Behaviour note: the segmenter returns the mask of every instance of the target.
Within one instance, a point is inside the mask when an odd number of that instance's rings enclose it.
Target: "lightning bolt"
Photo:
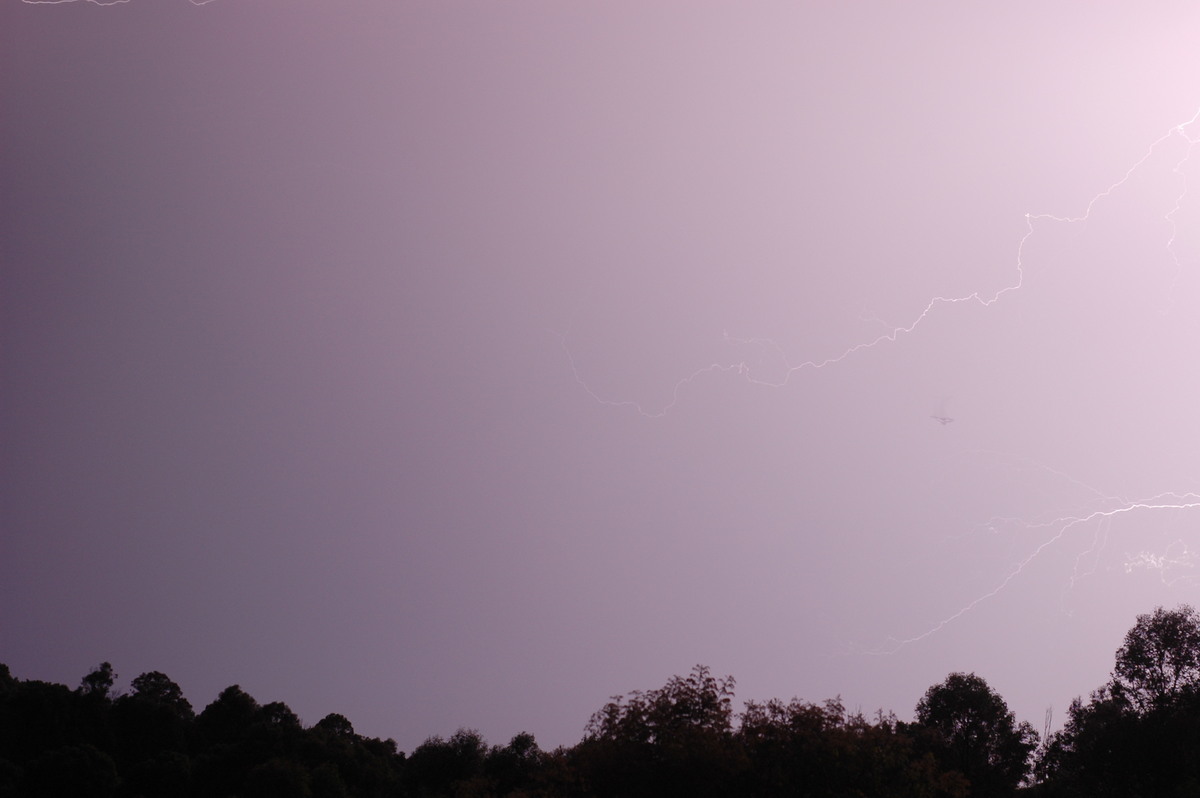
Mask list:
[[[1107,526],[1113,518],[1130,513],[1156,511],[1184,511],[1200,508],[1200,493],[1182,493],[1166,492],[1141,501],[1126,502],[1119,506],[1107,509],[1099,509],[1076,515],[1067,515],[1043,522],[1029,524],[1028,529],[1049,528],[1053,533],[1012,567],[994,587],[922,632],[913,636],[901,639],[889,637],[883,647],[870,653],[883,655],[894,653],[902,648],[922,641],[937,633],[969,613],[981,604],[999,594],[1020,576],[1022,572],[1044,552],[1076,529],[1097,521],[1098,526],[1091,549],[1075,559],[1077,567],[1081,557],[1098,551],[1107,535]],[[1196,555],[1183,546],[1183,554],[1169,558],[1144,552],[1126,562],[1126,571],[1130,572],[1136,568],[1154,568],[1162,572],[1169,566],[1191,567],[1192,560]],[[1079,577],[1077,572],[1072,576],[1071,587]]]
[[[1025,213],[1026,230],[1016,245],[1012,280],[991,294],[978,290],[961,295],[932,297],[907,324],[889,325],[872,316],[870,322],[883,324],[885,330],[829,356],[790,364],[781,345],[768,338],[738,338],[724,332],[725,342],[756,348],[760,353],[758,361],[713,362],[686,375],[674,384],[667,404],[653,409],[631,399],[615,399],[602,395],[584,379],[570,350],[567,333],[558,336],[574,379],[587,395],[603,406],[632,410],[646,418],[661,418],[678,405],[689,386],[708,374],[733,374],[751,384],[781,389],[800,371],[825,369],[864,351],[891,343],[916,332],[926,320],[947,306],[965,304],[988,308],[1023,287],[1026,246],[1041,225],[1086,225],[1097,207],[1131,180],[1169,140],[1182,140],[1185,150],[1171,168],[1182,186],[1170,209],[1162,216],[1170,231],[1165,244],[1175,269],[1168,296],[1171,303],[1184,266],[1174,246],[1179,232],[1178,218],[1189,190],[1185,168],[1200,137],[1200,108],[1190,118],[1167,129],[1114,181],[1090,199],[1079,214]],[[1000,528],[1017,528],[1039,534],[1040,542],[1016,561],[992,587],[916,635],[887,638],[883,646],[866,653],[888,655],[933,636],[1005,591],[1044,553],[1074,533],[1091,530],[1091,542],[1075,557],[1071,575],[1062,592],[1064,598],[1081,580],[1093,574],[1109,542],[1113,522],[1125,515],[1170,511],[1181,512],[1200,509],[1200,492],[1164,492],[1140,500],[1109,494],[1057,470],[1033,464],[1087,491],[1093,498],[1079,506],[1034,520],[996,516],[981,526],[993,534]],[[1145,551],[1125,556],[1124,571],[1155,570],[1169,586],[1190,577],[1174,575],[1194,568],[1200,554],[1178,540],[1163,554]],[[782,376],[774,380],[758,376],[768,357],[773,364],[783,362]]]
[[[1107,494],[1062,472],[1034,464],[1094,494],[1099,506],[1091,510],[1067,514],[1041,521],[1027,522],[1011,517],[993,517],[983,524],[988,531],[995,532],[998,526],[1017,525],[1029,531],[1051,529],[1051,534],[1007,571],[992,588],[916,635],[905,638],[888,637],[884,646],[870,653],[890,654],[936,634],[1002,592],[1048,549],[1072,532],[1090,526],[1094,529],[1090,546],[1075,557],[1072,573],[1062,592],[1064,597],[1084,578],[1094,573],[1101,554],[1107,545],[1114,519],[1125,514],[1159,511],[1189,511],[1200,507],[1200,492],[1165,492],[1140,501]],[[1086,222],[1097,205],[1129,180],[1152,156],[1163,143],[1177,136],[1187,142],[1184,153],[1171,170],[1180,178],[1182,187],[1171,208],[1164,216],[1170,231],[1166,246],[1176,269],[1169,294],[1171,303],[1182,271],[1182,263],[1174,247],[1178,232],[1178,217],[1189,189],[1185,168],[1200,137],[1188,133],[1200,117],[1199,109],[1190,119],[1173,127],[1153,142],[1142,157],[1125,171],[1121,178],[1091,199],[1082,214],[1068,217],[1045,214],[1025,217],[1031,222],[1042,221],[1071,224]],[[1164,586],[1172,587],[1182,581],[1195,579],[1193,572],[1200,553],[1190,548],[1185,541],[1177,539],[1162,553],[1145,550],[1125,555],[1124,571],[1148,570],[1157,571]],[[1031,233],[1027,231],[1022,247]]]
[[[1164,217],[1171,230],[1166,245],[1176,267],[1175,281],[1172,285],[1172,295],[1183,265],[1173,247],[1178,232],[1176,219],[1188,191],[1187,179],[1183,169],[1190,157],[1192,148],[1200,141],[1200,135],[1189,135],[1188,131],[1200,118],[1200,107],[1189,119],[1168,129],[1148,147],[1144,155],[1126,169],[1120,178],[1090,199],[1082,213],[1075,216],[1062,216],[1046,213],[1025,213],[1026,231],[1017,244],[1012,282],[989,294],[978,291],[959,296],[933,296],[909,323],[891,327],[876,336],[851,345],[838,353],[793,364],[788,362],[782,347],[770,339],[756,338],[739,338],[724,334],[725,342],[758,347],[762,351],[773,350],[784,363],[783,377],[774,381],[755,376],[755,364],[745,360],[737,362],[714,362],[699,368],[678,380],[672,388],[670,401],[658,409],[648,409],[636,400],[609,398],[596,391],[582,376],[569,346],[567,333],[557,333],[575,382],[593,399],[602,406],[631,409],[648,418],[661,418],[678,405],[685,389],[705,375],[725,373],[735,374],[750,384],[778,388],[786,386],[794,374],[807,370],[819,370],[838,363],[859,353],[912,334],[940,307],[967,304],[988,308],[1010,293],[1021,289],[1024,279],[1024,249],[1039,223],[1080,224],[1089,220],[1096,205],[1122,186],[1149,160],[1160,146],[1175,137],[1181,137],[1187,144],[1184,155],[1173,167],[1173,172],[1181,178],[1183,186],[1172,208]]]
[[[1012,277],[1007,284],[990,293],[978,290],[961,295],[932,296],[908,323],[893,325],[874,317],[862,319],[882,326],[882,331],[831,354],[792,363],[783,347],[770,338],[739,337],[723,333],[724,342],[758,350],[758,360],[716,361],[696,369],[673,383],[668,403],[652,409],[633,399],[614,399],[594,389],[584,377],[569,346],[569,332],[555,333],[576,384],[601,406],[633,411],[646,418],[663,418],[680,403],[690,386],[708,375],[731,374],[756,387],[783,388],[800,372],[822,370],[868,350],[894,343],[914,333],[933,315],[954,305],[976,305],[985,310],[1023,287],[1026,246],[1041,224],[1086,224],[1096,207],[1127,183],[1167,141],[1182,139],[1186,149],[1171,169],[1182,185],[1171,208],[1163,216],[1169,231],[1165,246],[1175,270],[1164,312],[1168,312],[1183,272],[1183,263],[1174,247],[1179,233],[1178,218],[1190,190],[1185,169],[1200,135],[1195,129],[1200,118],[1200,107],[1187,120],[1169,128],[1149,145],[1144,154],[1103,190],[1091,197],[1079,215],[1067,216],[1045,213],[1025,213],[1025,232],[1016,243]],[[1040,542],[1010,567],[992,587],[919,633],[908,637],[888,637],[884,645],[872,653],[890,654],[935,635],[1008,589],[1039,557],[1076,531],[1092,529],[1091,545],[1077,555],[1064,594],[1093,572],[1108,543],[1113,521],[1128,514],[1170,511],[1181,512],[1200,508],[1200,492],[1164,492],[1139,501],[1108,494],[1072,479],[1078,486],[1087,488],[1097,498],[1093,508],[1078,508],[1061,515],[1032,521],[996,516],[982,524],[989,531],[1017,527],[1044,535]],[[1200,553],[1177,539],[1161,553],[1145,550],[1125,555],[1124,572],[1155,571],[1167,587],[1192,578]],[[132,0],[21,0],[34,5],[84,2],[103,7],[125,4]],[[215,0],[188,0],[193,6],[204,6]],[[767,361],[782,365],[782,371],[764,368]],[[773,379],[760,376],[767,371],[777,376]]]
[[[1100,503],[1115,506],[1128,503],[1128,499],[1118,495],[1107,494],[1092,485],[1058,469],[1022,456],[988,450],[973,450],[970,454],[985,455],[998,459],[1018,462],[1022,470],[1037,471],[1047,473],[1053,477],[1064,481],[1093,495]],[[1026,519],[1009,516],[993,516],[979,526],[990,533],[997,533],[1000,526],[1022,525],[1028,528],[1030,524]],[[1046,526],[1053,523],[1053,516],[1042,522],[1034,522],[1034,526]],[[1081,512],[1089,508],[1088,504],[1082,504],[1074,509]],[[962,535],[947,536],[952,539],[963,537],[969,533]]]

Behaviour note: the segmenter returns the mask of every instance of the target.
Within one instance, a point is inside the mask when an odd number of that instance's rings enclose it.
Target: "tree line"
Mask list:
[[[582,798],[829,797],[961,798],[1023,795],[1032,798],[1200,796],[1200,615],[1186,605],[1139,616],[1117,651],[1110,682],[1071,704],[1064,728],[1042,739],[1027,722],[1018,723],[1001,696],[976,674],[952,673],[918,700],[912,723],[880,710],[871,717],[847,710],[840,700],[747,702],[741,712],[733,712],[735,681],[700,666],[656,689],[614,697],[591,716],[579,743],[546,751],[525,731],[503,745],[488,745],[478,732],[462,728],[448,738],[432,736],[406,755],[395,742],[358,735],[346,717],[332,713],[308,728],[283,702],[261,704],[234,684],[197,714],[174,681],[159,672],[142,673],[119,695],[112,690],[117,676],[107,661],[83,677],[78,687],[16,678],[0,664],[0,798],[23,796],[341,798],[345,796],[404,798]]]

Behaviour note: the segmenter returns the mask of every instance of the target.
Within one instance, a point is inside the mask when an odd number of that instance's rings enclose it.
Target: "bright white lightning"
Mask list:
[[[1107,534],[1106,525],[1115,517],[1133,512],[1154,511],[1180,511],[1200,508],[1200,493],[1163,493],[1143,501],[1128,502],[1114,508],[1097,510],[1077,515],[1063,516],[1050,521],[1031,524],[1029,528],[1047,527],[1054,532],[1014,566],[1008,572],[994,587],[919,634],[903,639],[889,638],[883,647],[871,653],[880,654],[891,654],[906,646],[919,642],[935,634],[973,610],[982,603],[998,595],[1047,549],[1062,539],[1071,531],[1094,522],[1099,524],[1091,549],[1076,558],[1076,569],[1081,558],[1102,548]],[[1125,564],[1127,572],[1137,567],[1149,567],[1160,563],[1158,570],[1163,571],[1162,560],[1144,552],[1139,562]],[[1081,576],[1076,572],[1072,577],[1071,586]]]
[[[592,388],[580,373],[567,342],[567,334],[558,334],[574,378],[584,391],[598,403],[609,407],[629,408],[648,418],[662,418],[678,404],[683,388],[705,375],[715,373],[735,373],[751,384],[777,388],[787,385],[793,374],[808,369],[821,369],[840,362],[857,353],[913,333],[938,306],[975,303],[985,308],[997,303],[1004,295],[1022,288],[1024,277],[1024,248],[1035,231],[1035,222],[1049,222],[1071,224],[1086,222],[1097,204],[1123,185],[1147,162],[1162,144],[1178,135],[1188,144],[1183,155],[1173,168],[1173,172],[1183,178],[1183,187],[1172,208],[1164,217],[1170,227],[1171,233],[1166,245],[1176,266],[1176,280],[1182,267],[1173,247],[1177,232],[1176,217],[1188,192],[1188,188],[1183,168],[1189,159],[1193,147],[1200,142],[1200,134],[1190,135],[1187,130],[1200,120],[1200,108],[1190,118],[1170,128],[1150,145],[1144,155],[1128,168],[1121,178],[1091,198],[1083,212],[1076,216],[1059,216],[1046,213],[1025,215],[1026,231],[1017,244],[1014,268],[1015,274],[1012,282],[989,295],[976,291],[960,296],[936,296],[930,299],[916,317],[907,325],[893,326],[872,338],[853,344],[839,353],[790,365],[781,347],[771,339],[734,337],[724,333],[727,342],[774,350],[785,364],[782,380],[768,380],[755,377],[753,365],[745,360],[734,363],[715,362],[696,370],[674,383],[669,403],[656,410],[649,410],[638,401],[606,398]]]
[[[831,356],[788,365],[784,351],[773,340],[757,338],[739,339],[724,333],[726,342],[757,346],[785,363],[782,380],[765,380],[754,376],[754,367],[750,362],[714,363],[697,369],[674,384],[669,403],[656,410],[649,410],[637,401],[610,399],[600,395],[581,376],[563,334],[559,337],[576,382],[597,402],[606,406],[632,409],[647,418],[661,418],[679,403],[684,388],[705,374],[724,372],[736,374],[752,384],[779,388],[787,384],[794,373],[807,369],[818,370],[837,363],[855,354],[912,333],[940,306],[972,302],[986,308],[1024,285],[1024,250],[1038,223],[1078,224],[1089,220],[1095,207],[1130,180],[1164,143],[1177,137],[1186,143],[1183,155],[1171,169],[1183,185],[1170,210],[1163,217],[1171,230],[1165,245],[1176,267],[1170,294],[1172,298],[1183,266],[1174,248],[1178,230],[1177,219],[1189,190],[1184,169],[1199,138],[1200,108],[1189,119],[1171,128],[1150,144],[1143,156],[1126,169],[1119,179],[1091,198],[1081,214],[1066,217],[1047,213],[1025,215],[1027,229],[1016,246],[1014,277],[1011,283],[988,295],[976,291],[960,296],[934,296],[910,323],[899,326],[885,325],[885,331]],[[1050,534],[1009,569],[994,586],[922,632],[906,638],[889,637],[885,645],[870,654],[888,654],[932,636],[1004,591],[1043,553],[1074,531],[1093,527],[1091,545],[1075,557],[1072,575],[1063,590],[1064,596],[1082,579],[1093,573],[1108,541],[1113,519],[1126,514],[1160,511],[1185,511],[1200,508],[1200,493],[1162,493],[1142,501],[1106,494],[1058,471],[1050,470],[1092,493],[1097,500],[1070,513],[1035,522],[1012,518],[993,518],[984,525],[994,533],[998,524],[1018,526],[1027,530],[1050,529]],[[1125,559],[1125,572],[1141,569],[1157,570],[1169,586],[1188,576],[1168,577],[1169,572],[1193,568],[1200,555],[1179,541],[1162,554],[1144,551]]]
[[[1064,474],[1054,471],[1098,497],[1100,508],[1039,522],[1029,523],[1010,518],[992,518],[985,525],[994,532],[997,523],[1018,524],[1027,530],[1047,528],[1053,532],[1008,571],[995,586],[920,633],[904,639],[890,637],[882,648],[871,653],[889,654],[930,637],[1005,590],[1019,575],[1047,549],[1064,538],[1070,532],[1095,522],[1091,546],[1075,557],[1073,571],[1063,590],[1064,595],[1074,588],[1078,581],[1094,572],[1100,554],[1107,544],[1112,522],[1115,517],[1129,513],[1170,510],[1178,511],[1193,510],[1200,507],[1200,494],[1166,492],[1142,501],[1131,501],[1119,496],[1111,496]],[[1184,168],[1200,138],[1187,131],[1200,117],[1199,109],[1189,120],[1170,129],[1152,144],[1143,157],[1126,170],[1121,178],[1090,200],[1083,214],[1073,217],[1063,217],[1046,214],[1025,217],[1030,221],[1043,220],[1065,223],[1083,222],[1089,218],[1095,205],[1129,180],[1163,143],[1175,136],[1181,136],[1186,143],[1185,152],[1171,170],[1182,179],[1182,187],[1172,207],[1163,217],[1171,229],[1166,245],[1176,269],[1171,291],[1172,298],[1183,266],[1173,246],[1178,232],[1176,219],[1189,189]],[[1162,554],[1144,550],[1133,556],[1126,555],[1124,566],[1126,574],[1138,570],[1155,570],[1167,587],[1195,578],[1191,573],[1168,577],[1172,573],[1185,569],[1193,569],[1199,554],[1189,548],[1185,542],[1177,540]],[[1084,560],[1091,557],[1091,569],[1083,570]],[[1032,227],[1021,242],[1022,247],[1032,232]],[[1020,266],[1020,247],[1018,253],[1018,270]]]

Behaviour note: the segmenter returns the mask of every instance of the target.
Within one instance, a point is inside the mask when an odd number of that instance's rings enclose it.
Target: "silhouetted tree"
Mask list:
[[[400,781],[405,760],[404,755],[398,752],[394,741],[362,737],[356,734],[350,721],[343,715],[330,713],[308,730],[302,748],[302,757],[310,769],[310,783],[314,798],[336,798],[343,795],[367,798],[371,796],[396,796],[402,794]]]
[[[487,755],[484,768],[485,774],[494,788],[497,795],[503,796],[531,788],[542,765],[543,755],[533,735],[525,731],[513,736],[507,746],[494,746]]]
[[[1153,613],[1139,616],[1116,654],[1116,662],[1110,683],[1093,692],[1086,704],[1080,698],[1072,702],[1064,728],[1050,738],[1038,760],[1039,795],[1086,798],[1156,798],[1160,796],[1200,796],[1200,623],[1200,619],[1189,605],[1170,611],[1158,607]]]
[[[589,789],[600,795],[706,796],[727,794],[746,760],[733,737],[732,704],[735,683],[732,677],[716,678],[706,666],[697,665],[687,677],[674,676],[660,689],[615,697],[588,720],[585,738],[573,753],[573,761]]]
[[[140,675],[132,680],[130,697],[146,705],[159,707],[182,719],[190,720],[194,715],[192,706],[183,695],[181,688],[164,674],[157,671],[151,671]]]
[[[1169,702],[1186,690],[1195,688],[1200,682],[1200,616],[1190,605],[1182,605],[1176,609],[1168,611],[1159,606],[1153,613],[1138,616],[1134,627],[1130,629],[1117,653],[1113,677],[1114,691],[1124,694],[1138,711],[1145,711],[1164,702]]]
[[[86,742],[79,720],[78,705],[79,696],[64,685],[26,679],[4,701],[3,726],[4,756],[19,766],[46,752],[62,747]]]
[[[353,725],[345,716],[337,713],[330,713],[316,723],[314,728],[327,732],[335,737],[349,739],[355,736]]]
[[[106,662],[86,676],[77,691],[58,684],[14,679],[6,666],[0,665],[0,798],[27,798],[31,796],[115,796],[134,798],[228,798],[232,796],[294,796],[320,798],[406,798],[401,778],[404,760],[394,741],[359,737],[346,717],[332,714],[312,729],[304,729],[297,715],[282,701],[260,705],[236,685],[225,690],[197,717],[179,687],[161,672],[150,672],[133,679],[131,692],[111,700],[113,671]]]
[[[13,693],[19,687],[19,681],[11,675],[10,669],[6,664],[0,663],[0,699]]]
[[[475,789],[484,775],[484,764],[488,749],[480,733],[472,729],[459,729],[447,740],[439,736],[428,737],[407,759],[405,769],[407,783],[415,796],[432,798],[473,791],[466,788],[469,783]]]
[[[1037,746],[1038,735],[1028,723],[1017,724],[1003,699],[980,677],[974,674],[952,673],[942,683],[930,687],[916,707],[917,725],[931,732],[933,752],[943,766],[961,772],[970,782],[972,796],[1009,796],[1028,774],[1031,754]]]
[[[202,795],[235,795],[239,793],[249,770],[264,761],[262,747],[249,737],[260,710],[259,703],[235,684],[223,690],[197,717],[195,723],[198,744],[197,759],[197,781]]]
[[[735,683],[731,675],[721,679],[714,677],[706,666],[697,665],[687,677],[674,676],[660,689],[646,692],[636,691],[626,696],[616,696],[589,720],[585,734],[591,738],[660,744],[669,742],[680,735],[700,731],[721,734],[731,733],[732,705]]]
[[[161,672],[147,672],[132,680],[130,693],[119,698],[114,702],[110,713],[117,740],[117,757],[120,764],[130,766],[173,752],[177,756],[163,757],[158,763],[145,765],[146,778],[174,784],[179,771],[190,771],[191,764],[188,759],[194,712],[177,685]],[[159,772],[170,775],[157,776]]]
[[[836,766],[830,753],[833,734],[841,726],[845,712],[840,700],[831,700],[819,705],[793,699],[788,703],[774,699],[766,702],[748,701],[741,716],[739,738],[749,758],[752,795],[783,795],[803,784],[810,794],[816,796],[829,794],[835,780],[829,769]]]
[[[117,675],[109,662],[103,662],[91,672],[83,677],[78,691],[81,695],[108,698]]]
[[[113,749],[114,743],[109,712],[111,705],[111,691],[116,678],[112,665],[108,662],[103,662],[82,678],[73,698],[69,703],[73,739],[79,742],[88,744],[103,752],[109,752]]]
[[[809,796],[813,798],[840,798],[844,796],[888,796],[892,798],[965,798],[968,786],[963,775],[942,770],[931,754],[917,752],[910,736],[905,733],[893,715],[880,712],[874,724],[858,713],[848,714],[839,698],[816,704],[793,699],[789,701],[747,702],[738,735],[750,760],[744,783],[747,796]]]
[[[232,685],[221,692],[216,700],[209,704],[197,718],[197,727],[201,734],[211,742],[232,742],[241,738],[249,729],[255,720],[259,709],[258,703],[237,685]]]

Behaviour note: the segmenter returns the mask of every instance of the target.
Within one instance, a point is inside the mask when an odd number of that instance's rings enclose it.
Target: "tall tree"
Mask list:
[[[1182,605],[1173,611],[1159,607],[1151,614],[1139,615],[1134,627],[1130,629],[1117,653],[1113,677],[1114,692],[1125,697],[1141,712],[1175,699],[1181,692],[1200,686],[1200,614],[1190,605]]]
[[[232,685],[221,692],[218,697],[201,712],[197,719],[197,725],[200,733],[210,741],[219,743],[232,742],[240,739],[250,727],[258,715],[260,707],[258,703],[237,685]]]
[[[482,788],[484,764],[489,749],[478,730],[459,728],[448,740],[438,736],[429,737],[413,751],[406,764],[406,778],[410,791],[420,798],[433,798],[437,796],[461,793],[470,793],[472,788]]]
[[[78,692],[82,695],[95,696],[101,698],[107,698],[117,676],[111,664],[106,661],[95,668],[82,679]]]
[[[732,699],[736,682],[731,675],[723,678],[714,677],[707,666],[696,665],[687,677],[674,676],[660,689],[615,697],[589,720],[586,731],[588,737],[656,743],[664,743],[680,735],[698,731],[727,734],[732,731]]]
[[[935,755],[945,767],[959,771],[970,781],[972,796],[999,796],[1011,794],[1029,772],[1030,757],[1037,745],[1038,735],[1027,722],[1017,724],[1003,699],[980,677],[974,674],[952,673],[941,683],[930,687],[916,707],[917,725],[930,732]]]
[[[1117,652],[1111,681],[1091,694],[1089,703],[1077,698],[1070,707],[1066,726],[1051,737],[1037,762],[1042,795],[1104,797],[1200,795],[1200,702],[1200,617],[1192,607],[1183,605],[1174,610],[1157,609],[1152,613],[1139,616]]]
[[[574,751],[574,762],[593,793],[601,795],[640,796],[687,796],[692,797],[728,795],[738,772],[744,768],[744,757],[732,731],[732,700],[735,683],[733,677],[715,678],[706,666],[696,665],[688,676],[672,676],[662,688],[615,697],[588,720],[585,738]]]
[[[152,671],[140,675],[131,681],[131,697],[136,700],[153,706],[162,708],[181,718],[190,719],[194,717],[194,712],[190,702],[184,697],[180,687],[162,672]]]
[[[168,752],[183,755],[187,752],[189,735],[194,717],[194,711],[177,684],[160,672],[155,671],[141,674],[131,681],[131,692],[114,701],[111,714],[119,741],[120,761],[124,764],[137,763]],[[179,769],[179,763],[172,759],[168,770],[175,771]]]

